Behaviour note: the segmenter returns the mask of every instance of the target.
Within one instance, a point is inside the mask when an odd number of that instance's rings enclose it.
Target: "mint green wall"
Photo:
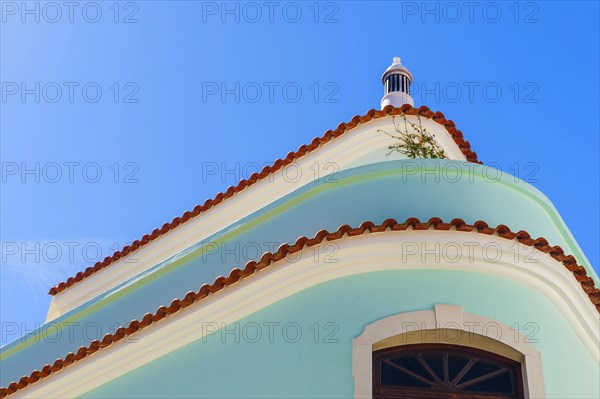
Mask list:
[[[43,339],[44,328],[24,342],[16,341],[0,349],[1,369],[0,384],[4,386],[72,351],[115,330],[116,326],[126,325],[134,318],[141,319],[146,312],[154,312],[160,305],[167,305],[175,298],[181,298],[189,291],[196,291],[205,282],[211,282],[220,275],[227,275],[233,267],[243,267],[247,260],[219,252],[206,257],[202,256],[207,242],[217,242],[229,249],[246,246],[251,243],[293,243],[300,235],[312,236],[320,229],[334,230],[345,223],[356,227],[366,219],[378,223],[388,218],[404,221],[407,217],[417,217],[424,221],[437,215],[447,221],[459,217],[469,223],[485,219],[490,225],[505,224],[515,231],[522,229],[529,231],[534,237],[545,236],[552,245],[559,245],[572,254],[586,267],[585,258],[552,205],[541,192],[530,185],[505,174],[501,176],[492,168],[464,162],[443,160],[405,160],[377,163],[340,172],[333,176],[304,186],[181,253],[55,320],[54,324],[67,322],[79,324],[73,337],[64,327],[59,339],[55,339],[56,328],[45,330],[55,335],[50,339]],[[82,334],[84,326],[88,326],[87,335]]]
[[[540,330],[531,338],[539,341],[533,346],[542,353],[547,398],[583,398],[600,396],[597,380],[600,370],[560,313],[540,294],[523,285],[502,279],[474,273],[434,270],[376,272],[337,279],[305,290],[270,306],[240,321],[240,327],[255,322],[262,326],[264,322],[298,323],[304,333],[298,343],[288,343],[282,337],[281,328],[276,329],[274,343],[268,343],[267,328],[263,327],[263,337],[256,343],[245,342],[242,337],[237,344],[233,335],[223,338],[217,332],[205,341],[199,340],[133,371],[82,396],[86,398],[163,398],[167,397],[196,398],[276,397],[281,398],[353,398],[353,381],[351,363],[352,339],[361,334],[364,326],[376,320],[398,313],[432,308],[435,303],[461,304],[465,311],[482,315],[510,326],[529,322],[536,323]],[[329,321],[340,327],[335,337],[338,343],[325,343],[323,334],[315,344],[313,332],[309,327],[316,321],[322,326]]]

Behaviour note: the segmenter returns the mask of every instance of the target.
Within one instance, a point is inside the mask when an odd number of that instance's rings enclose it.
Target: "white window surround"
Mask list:
[[[362,334],[353,340],[353,372],[355,384],[355,398],[372,398],[372,351],[387,347],[419,343],[445,343],[479,348],[504,355],[521,361],[522,365],[524,390],[525,398],[545,398],[542,367],[540,353],[528,342],[527,338],[504,324],[475,314],[465,313],[463,307],[455,305],[439,304],[432,309],[398,314],[373,322],[365,327]]]

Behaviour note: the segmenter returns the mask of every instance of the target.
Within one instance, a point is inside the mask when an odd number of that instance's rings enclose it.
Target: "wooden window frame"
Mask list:
[[[377,399],[384,398],[427,398],[450,399],[458,398],[465,399],[520,399],[524,398],[521,364],[515,361],[492,352],[458,345],[440,344],[433,344],[429,343],[398,346],[379,350],[373,352],[373,398]],[[485,393],[445,390],[441,386],[439,390],[422,388],[414,388],[387,386],[380,384],[381,360],[394,355],[409,355],[419,353],[434,353],[439,352],[450,354],[456,354],[493,363],[501,367],[509,369],[511,373],[515,392],[511,394],[493,393]],[[461,381],[458,377],[456,382]],[[443,378],[448,379],[447,375]]]

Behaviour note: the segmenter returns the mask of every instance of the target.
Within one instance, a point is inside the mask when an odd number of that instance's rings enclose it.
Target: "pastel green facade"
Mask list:
[[[544,296],[520,284],[480,274],[428,269],[424,264],[424,270],[374,272],[334,280],[303,291],[239,321],[239,344],[232,332],[223,336],[218,332],[175,351],[86,394],[82,398],[165,398],[174,396],[184,398],[241,398],[245,397],[286,398],[353,398],[352,353],[352,339],[360,335],[365,325],[393,314],[418,310],[432,309],[435,303],[461,304],[469,312],[487,316],[509,326],[531,323],[538,329],[525,330],[536,349],[542,353],[547,398],[595,398],[600,396],[600,391],[596,381],[600,370],[563,317]],[[270,321],[280,323],[270,344],[267,325]],[[281,332],[287,323],[296,323],[300,328],[288,327],[287,340]],[[253,322],[261,326],[263,335],[255,342],[256,336]],[[295,344],[297,329],[302,331],[302,337]],[[314,332],[315,323],[319,323],[319,337]],[[334,323],[335,327],[323,328],[328,323]]]
[[[377,272],[336,279],[305,290],[255,313],[239,323],[251,331],[258,322],[264,335],[269,331],[264,322],[299,323],[303,337],[296,343],[289,342],[278,332],[271,343],[264,337],[253,344],[230,333],[223,344],[220,333],[213,334],[204,342],[196,341],[93,390],[83,396],[91,398],[124,397],[353,397],[352,342],[370,322],[398,313],[432,309],[435,304],[456,304],[471,312],[519,329],[523,335],[531,334],[522,326],[538,326],[534,346],[542,355],[546,397],[599,397],[598,365],[561,313],[544,294],[519,282],[478,273],[436,270],[435,264],[424,264],[419,269]],[[469,224],[482,219],[492,227],[503,223],[515,231],[526,230],[534,237],[542,236],[575,257],[597,284],[598,278],[550,201],[531,185],[488,167],[459,161],[439,160],[402,160],[376,163],[346,170],[304,186],[156,266],[53,321],[54,329],[42,328],[26,339],[13,342],[0,350],[1,382],[4,386],[104,335],[178,298],[223,275],[283,243],[293,243],[300,235],[311,237],[322,228],[332,231],[345,224],[355,227],[366,221],[380,223],[389,217],[401,222],[410,217],[416,217],[424,221],[437,216],[447,221],[460,217]],[[67,323],[76,323],[80,326],[97,325],[102,333],[98,336],[95,329],[69,337]],[[336,329],[335,342],[324,343],[325,335]],[[56,330],[63,331],[60,339],[43,337]],[[315,344],[315,328],[320,334]],[[290,333],[299,326],[292,323]]]

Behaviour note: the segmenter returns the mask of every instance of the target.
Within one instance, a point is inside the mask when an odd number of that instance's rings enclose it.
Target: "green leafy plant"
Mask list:
[[[388,156],[395,151],[399,152],[411,159],[420,158],[446,158],[444,150],[440,148],[435,140],[435,135],[429,133],[426,128],[422,126],[420,115],[417,115],[418,123],[414,123],[407,119],[405,114],[401,113],[404,128],[402,131],[402,122],[396,123],[395,116],[393,118],[393,122],[396,134],[392,134],[380,129],[377,130],[382,132],[394,139],[399,141],[395,144],[388,146],[389,151],[387,154]]]

